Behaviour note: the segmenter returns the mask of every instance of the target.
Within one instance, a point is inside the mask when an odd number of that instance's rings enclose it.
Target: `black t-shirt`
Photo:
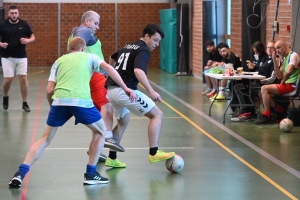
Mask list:
[[[259,57],[258,63],[257,61],[255,68],[255,71],[258,71],[258,74],[267,77],[265,78],[269,78],[271,75],[274,69],[274,65],[273,60],[271,57],[270,59],[267,53],[265,53],[260,56]]]
[[[208,60],[217,61],[215,62],[220,62],[222,59],[222,57],[217,49],[215,50],[214,51],[209,53],[209,55]]]
[[[139,82],[135,75],[134,70],[136,68],[143,70],[147,75],[147,69],[150,58],[150,51],[148,47],[144,41],[140,40],[137,41],[126,45],[121,49],[114,53],[114,54],[110,57],[116,61],[115,69],[116,69],[124,82],[128,88],[135,90],[137,89],[137,86]],[[110,77],[109,76],[106,82],[106,87],[109,86],[120,86]]]
[[[242,64],[239,57],[237,55],[232,52],[231,51],[230,58],[228,59],[223,57],[221,61],[227,64],[230,63],[232,64],[234,69],[236,70],[237,68],[242,66]]]
[[[2,36],[1,42],[4,43],[8,43],[8,45],[6,49],[1,48],[0,55],[2,57],[6,58],[10,57],[17,58],[25,58],[27,57],[25,44],[21,44],[20,39],[21,38],[29,38],[33,33],[30,27],[26,21],[19,19],[19,22],[16,24],[11,24],[8,19],[6,19],[3,24],[0,25],[0,36]]]

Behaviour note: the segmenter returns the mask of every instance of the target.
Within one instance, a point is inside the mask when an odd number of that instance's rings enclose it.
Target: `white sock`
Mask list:
[[[223,92],[224,88],[225,87],[219,87],[219,93],[217,94],[222,95],[224,95],[224,90]]]
[[[112,131],[107,131],[106,134],[105,138],[113,138],[113,135]]]

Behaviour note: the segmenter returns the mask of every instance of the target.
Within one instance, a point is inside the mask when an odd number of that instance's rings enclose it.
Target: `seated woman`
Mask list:
[[[267,52],[265,51],[265,47],[263,43],[259,41],[256,41],[252,46],[252,50],[254,54],[254,61],[252,62],[248,62],[247,64],[248,70],[252,72],[257,71],[259,75],[261,75],[266,77],[266,79],[262,79],[261,81],[257,80],[255,80],[251,84],[251,88],[259,87],[263,84],[268,84],[272,83],[276,81],[276,76],[271,77],[274,69],[274,65],[271,55],[272,57],[272,51],[274,48],[275,42],[272,41],[267,43]],[[236,110],[232,113],[232,117],[231,120],[236,122],[243,121],[248,121],[251,117],[251,108],[253,109],[253,107],[247,108],[246,106],[239,106],[241,107],[234,109]],[[242,90],[246,88],[248,88],[248,81],[243,81],[242,79],[241,83],[238,84],[234,86],[234,90],[236,94],[237,100],[240,104],[245,104],[245,100],[244,95]],[[252,102],[248,98],[248,102]]]

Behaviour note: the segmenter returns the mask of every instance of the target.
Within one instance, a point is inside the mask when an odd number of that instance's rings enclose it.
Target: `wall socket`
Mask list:
[[[273,32],[277,32],[278,34],[279,29],[279,25],[278,21],[274,21],[273,23],[273,27],[272,28]]]

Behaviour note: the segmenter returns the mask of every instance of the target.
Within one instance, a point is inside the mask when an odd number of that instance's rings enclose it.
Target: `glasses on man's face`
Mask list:
[[[269,49],[273,49],[275,47],[266,47]]]

